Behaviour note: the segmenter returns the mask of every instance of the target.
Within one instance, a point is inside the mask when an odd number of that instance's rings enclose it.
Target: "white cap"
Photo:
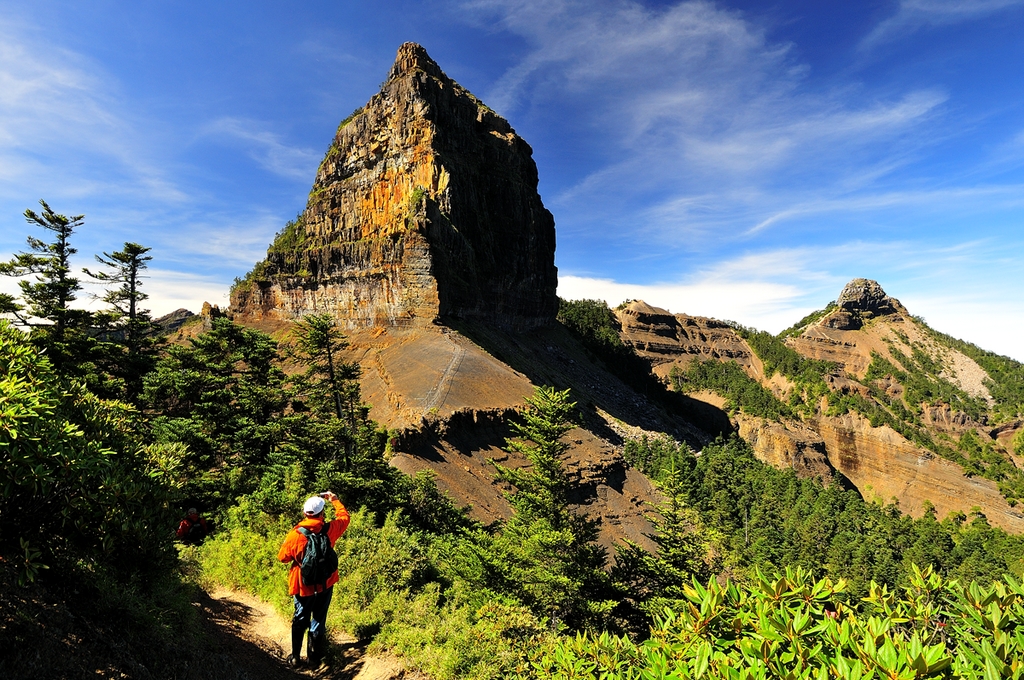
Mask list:
[[[325,500],[318,496],[314,496],[307,499],[304,504],[303,510],[306,515],[314,516],[320,514],[323,510],[325,506]]]

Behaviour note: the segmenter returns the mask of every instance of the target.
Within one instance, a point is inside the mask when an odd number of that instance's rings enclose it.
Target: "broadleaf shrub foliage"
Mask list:
[[[676,610],[666,609],[657,618],[649,638],[641,643],[610,634],[583,634],[559,640],[533,662],[533,673],[544,678],[620,678],[624,680],[653,680],[660,678],[747,680],[782,678],[787,680],[960,678],[986,680],[1024,676],[1024,587],[1011,577],[986,587],[946,580],[929,570],[914,569],[909,584],[898,593],[874,584],[862,602],[850,602],[843,581],[813,580],[804,569],[787,569],[784,574],[767,577],[759,572],[749,585],[711,580],[705,586],[695,581],[686,591],[686,603]]]

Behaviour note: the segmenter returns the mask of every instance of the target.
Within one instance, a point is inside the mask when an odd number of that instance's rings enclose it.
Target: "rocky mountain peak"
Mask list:
[[[898,300],[887,295],[876,281],[862,278],[858,278],[851,281],[845,286],[836,302],[836,309],[822,319],[820,325],[841,330],[855,330],[861,328],[866,320],[884,316],[892,316],[901,319],[910,315]]]
[[[425,326],[447,318],[478,318],[505,328],[528,328],[552,323],[557,312],[554,220],[537,193],[538,175],[531,148],[506,121],[443,73],[421,45],[404,43],[381,91],[340,125],[315,178],[304,212],[275,238],[265,259],[232,290],[231,312],[242,320],[291,320],[310,313],[330,313],[348,327]]]
[[[844,288],[837,300],[837,305],[842,309],[863,313],[867,312],[875,316],[906,312],[898,300],[889,297],[876,281],[862,278],[857,278],[848,283]]]
[[[388,76],[387,81],[395,80],[411,72],[421,71],[437,79],[449,80],[438,65],[421,45],[413,42],[406,42],[399,47],[395,61]]]

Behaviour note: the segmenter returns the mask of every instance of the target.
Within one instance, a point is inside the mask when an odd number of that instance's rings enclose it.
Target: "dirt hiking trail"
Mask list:
[[[366,643],[361,642],[335,629],[330,632],[332,645],[329,657],[330,664],[316,669],[303,668],[292,669],[285,664],[290,648],[290,621],[281,616],[272,606],[245,593],[220,589],[201,598],[200,604],[214,652],[235,671],[232,677],[243,679],[293,680],[304,677],[344,680],[428,680],[427,676],[406,671],[398,659],[372,656],[365,654]]]

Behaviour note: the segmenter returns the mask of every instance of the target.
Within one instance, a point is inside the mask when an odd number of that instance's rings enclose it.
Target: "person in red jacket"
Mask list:
[[[310,664],[316,666],[323,660],[327,639],[325,624],[334,586],[340,578],[336,569],[323,584],[304,584],[301,577],[301,562],[308,539],[298,530],[302,528],[312,533],[326,533],[332,547],[347,528],[350,520],[347,510],[332,491],[308,498],[303,506],[304,518],[286,535],[278,555],[279,561],[291,564],[289,575],[289,594],[293,596],[295,608],[291,627],[292,652],[288,660],[290,665],[297,666],[300,662],[300,654],[304,635],[308,629],[307,657]],[[334,509],[335,519],[328,522],[324,522],[325,499],[331,502]]]
[[[188,544],[200,544],[210,532],[210,525],[205,518],[201,517],[196,508],[189,508],[186,516],[179,524],[176,534],[178,539]]]

